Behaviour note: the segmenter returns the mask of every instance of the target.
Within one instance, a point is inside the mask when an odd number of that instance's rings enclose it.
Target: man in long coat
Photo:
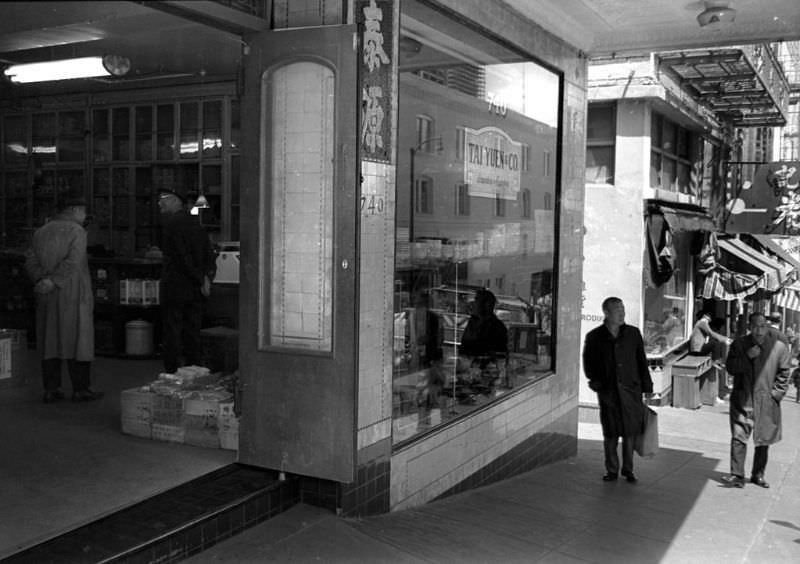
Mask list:
[[[73,195],[60,198],[57,207],[57,215],[34,233],[32,248],[26,258],[26,270],[35,285],[34,290],[37,298],[36,321],[37,347],[42,357],[42,371],[44,390],[43,402],[50,403],[64,398],[61,388],[61,360],[66,360],[72,385],[72,401],[92,401],[100,398],[103,394],[90,389],[90,372],[94,354],[93,296],[87,254],[87,233],[83,226],[86,216],[86,205],[82,197]]]
[[[642,336],[638,328],[624,323],[625,309],[621,298],[609,297],[602,304],[605,319],[603,324],[586,334],[583,353],[583,367],[591,389],[597,393],[600,410],[600,417],[604,440],[605,465],[606,473],[602,479],[606,481],[615,481],[620,473],[617,445],[621,436],[623,457],[621,473],[632,484],[637,481],[633,471],[633,454],[635,438],[643,432],[645,413],[642,393],[651,394],[653,386],[647,363]]]
[[[781,412],[780,403],[788,387],[791,355],[788,348],[768,326],[762,313],[752,313],[749,318],[750,333],[735,340],[727,357],[726,368],[733,376],[733,389],[730,396],[731,456],[731,475],[724,480],[732,486],[741,488],[745,485],[744,470],[748,439],[752,433],[755,447],[750,482],[765,488],[770,487],[764,478],[769,446],[781,440]]]

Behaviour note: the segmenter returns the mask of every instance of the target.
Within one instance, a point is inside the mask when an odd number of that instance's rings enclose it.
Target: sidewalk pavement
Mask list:
[[[800,563],[800,407],[793,387],[783,402],[783,440],[770,448],[766,477],[772,488],[764,489],[749,483],[743,489],[727,488],[721,480],[729,471],[728,403],[693,410],[659,407],[660,452],[654,458],[634,460],[639,483],[603,482],[602,436],[598,424],[579,424],[579,455],[495,484],[430,503],[421,507],[363,519],[342,519],[320,509],[301,504],[278,517],[242,533],[186,561],[194,563],[218,562],[435,563],[717,563]],[[748,444],[748,472],[754,449]]]

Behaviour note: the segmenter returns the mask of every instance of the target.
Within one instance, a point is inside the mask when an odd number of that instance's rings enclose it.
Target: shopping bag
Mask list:
[[[645,408],[645,420],[643,433],[637,436],[634,443],[634,449],[641,457],[653,457],[657,453],[659,448],[657,412],[647,405]]]

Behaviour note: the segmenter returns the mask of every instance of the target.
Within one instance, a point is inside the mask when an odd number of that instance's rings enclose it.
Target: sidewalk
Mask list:
[[[694,411],[669,407],[658,408],[661,450],[654,459],[636,459],[637,484],[602,482],[603,461],[600,425],[580,424],[578,456],[504,481],[413,509],[358,520],[342,519],[305,504],[187,560],[192,563],[227,562],[512,563],[718,563],[800,563],[800,404],[794,402],[795,388],[783,402],[783,441],[770,448],[766,478],[772,487],[766,490],[748,483],[744,489],[725,488],[720,480],[729,470],[729,437],[727,403]],[[752,443],[748,450],[747,470],[752,460]]]

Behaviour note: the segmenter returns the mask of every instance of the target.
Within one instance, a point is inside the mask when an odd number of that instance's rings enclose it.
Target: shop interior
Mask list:
[[[60,60],[112,54],[112,75],[29,83],[0,79],[0,134],[2,138],[0,173],[0,327],[14,330],[13,374],[0,380],[0,442],[5,450],[0,471],[3,524],[0,545],[2,557],[234,462],[236,450],[145,438],[124,432],[122,392],[152,384],[163,370],[159,356],[160,316],[156,281],[160,271],[160,219],[156,201],[158,189],[181,185],[198,199],[196,214],[220,252],[219,274],[205,311],[204,325],[214,343],[221,334],[228,350],[214,353],[225,365],[216,368],[228,374],[235,370],[236,346],[229,346],[238,326],[238,234],[239,112],[235,78],[241,53],[240,36],[135,2],[49,3],[45,19],[40,4],[14,3],[2,7],[4,22],[0,53],[4,66],[44,60]],[[95,302],[96,357],[92,367],[92,387],[106,394],[99,402],[72,404],[66,370],[61,378],[67,401],[43,405],[39,361],[34,346],[34,298],[21,264],[33,230],[51,216],[58,193],[82,186],[89,204],[89,252]]]

